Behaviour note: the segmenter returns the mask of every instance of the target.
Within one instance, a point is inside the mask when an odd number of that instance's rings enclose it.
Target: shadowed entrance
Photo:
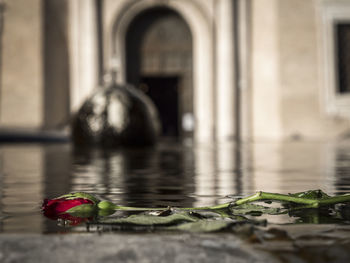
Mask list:
[[[171,9],[160,7],[147,10],[138,15],[132,22],[129,27],[126,36],[126,59],[127,81],[140,88],[148,94],[158,108],[160,117],[162,124],[162,135],[167,137],[192,136],[193,131],[188,129],[184,130],[181,125],[184,116],[193,116],[193,98],[192,75],[192,36],[187,24],[180,15]]]
[[[178,104],[178,77],[165,77],[161,76],[157,77],[142,77],[141,82],[140,88],[152,99],[156,106],[159,112],[160,118],[162,125],[162,136],[168,136],[175,137],[179,135]]]

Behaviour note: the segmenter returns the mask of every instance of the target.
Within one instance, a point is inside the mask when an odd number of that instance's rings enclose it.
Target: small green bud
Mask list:
[[[97,206],[98,206],[99,209],[104,210],[114,210],[117,206],[114,204],[108,201],[100,201]]]

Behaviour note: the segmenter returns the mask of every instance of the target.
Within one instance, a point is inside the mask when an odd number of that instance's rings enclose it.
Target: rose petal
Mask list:
[[[42,206],[42,210],[45,216],[46,216],[53,219],[57,219],[58,215],[74,207],[84,204],[95,204],[90,200],[82,198],[70,199],[63,198],[59,198],[57,199],[50,199],[52,200],[45,199]]]

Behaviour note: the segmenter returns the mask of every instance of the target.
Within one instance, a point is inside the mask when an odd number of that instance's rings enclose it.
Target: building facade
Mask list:
[[[350,54],[347,50],[350,43],[350,2],[344,0],[119,0],[5,0],[2,13],[1,42],[1,64],[0,123],[2,127],[57,128],[68,123],[71,116],[91,93],[101,85],[104,72],[115,78],[118,83],[131,83],[148,93],[159,109],[163,122],[165,135],[192,136],[199,141],[223,141],[237,138],[259,140],[286,140],[291,138],[320,139],[340,138],[349,134],[350,122],[350,59]]]

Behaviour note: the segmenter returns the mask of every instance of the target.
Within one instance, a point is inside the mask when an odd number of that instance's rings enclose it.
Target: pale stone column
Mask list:
[[[280,89],[280,73],[279,34],[278,5],[280,4],[278,0],[265,1],[253,0],[252,3],[252,89],[252,105],[254,105],[252,111],[252,129],[254,139],[280,139],[282,136],[281,110]]]
[[[211,44],[204,38],[199,38],[200,34],[194,36],[194,50],[193,57],[194,61],[193,63],[194,67],[193,72],[193,85],[194,89],[193,94],[194,94],[193,103],[195,122],[194,135],[196,142],[202,143],[203,142],[211,142],[214,138],[214,107],[213,90],[212,67],[213,63],[212,57],[209,52],[211,52]]]
[[[71,111],[73,112],[77,110],[85,99],[87,98],[98,85],[98,64],[97,55],[98,57],[97,42],[96,9],[94,0],[71,0],[69,3],[70,15],[69,13],[70,27],[70,39],[71,61],[71,90],[70,94],[71,98]]]
[[[43,72],[42,45],[43,41],[42,36],[42,0],[4,0],[6,6],[3,19],[2,46],[1,69],[0,120],[0,126],[41,128],[43,120]]]
[[[237,31],[238,29],[238,52],[237,56],[240,56],[237,58],[239,65],[239,74],[237,83],[239,92],[237,96],[239,96],[240,103],[239,108],[239,125],[240,141],[246,141],[251,139],[252,131],[251,124],[252,120],[251,85],[250,72],[251,60],[251,41],[250,37],[251,33],[251,0],[238,0],[238,17],[236,20],[238,24]]]
[[[213,45],[213,25],[209,15],[204,12],[193,3],[195,1],[169,1],[169,5],[181,14],[187,23],[188,23],[192,33],[193,41],[193,106],[195,122],[194,131],[194,137],[196,142],[200,143],[205,142],[212,142],[214,138],[215,120],[214,77],[213,70],[215,66],[214,62]],[[205,1],[200,1],[204,3]]]
[[[253,138],[258,141],[260,139],[276,139],[280,137],[281,132],[279,91],[279,78],[278,71],[279,67],[278,42],[278,0],[263,1],[253,0],[252,3],[252,105],[254,105],[252,112],[253,122]],[[252,145],[252,150],[253,184],[256,191],[261,190],[273,192],[277,192],[281,191],[281,174],[273,171],[277,171],[281,170],[281,144],[277,143],[259,143],[257,142]]]
[[[218,0],[216,3],[216,50],[216,123],[216,132],[217,140],[221,141],[233,138],[235,134],[235,118],[236,114],[235,103],[235,77],[234,54],[234,40],[233,9],[233,0]]]

